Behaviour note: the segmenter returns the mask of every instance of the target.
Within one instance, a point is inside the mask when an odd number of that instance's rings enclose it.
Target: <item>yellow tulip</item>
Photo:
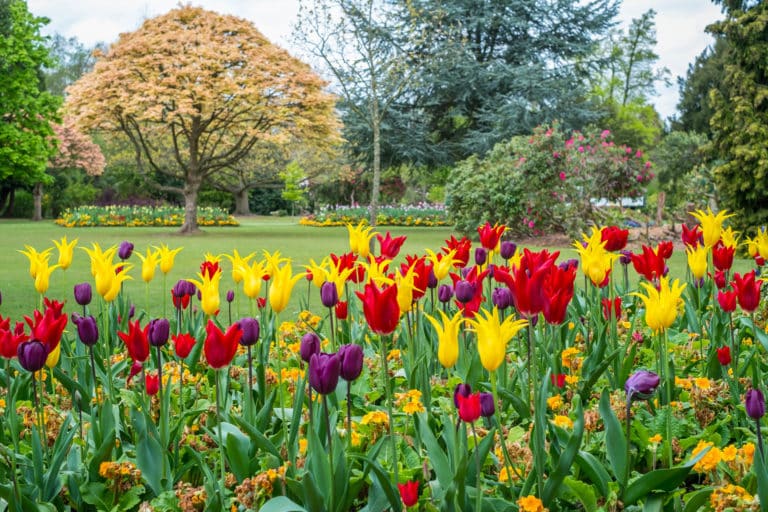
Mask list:
[[[259,295],[263,281],[263,277],[266,273],[265,263],[256,261],[249,265],[243,261],[238,268],[238,273],[242,276],[243,290],[244,294],[251,299],[257,298]]]
[[[45,364],[48,368],[53,369],[58,363],[60,358],[61,350],[61,343],[58,343],[54,349],[49,353],[46,359]]]
[[[732,248],[738,247],[739,233],[734,231],[731,227],[729,227],[722,230],[720,239],[725,247]]]
[[[111,265],[119,247],[115,244],[105,251],[103,251],[98,243],[94,242],[91,249],[84,247],[81,248],[88,253],[91,264],[91,274],[95,277],[99,267],[100,262],[106,261]]]
[[[201,295],[201,308],[203,312],[210,316],[216,315],[220,308],[219,283],[223,272],[215,272],[212,278],[207,272],[206,274],[198,273],[199,280],[190,279],[189,281],[196,285]]]
[[[36,278],[37,270],[40,263],[44,261],[46,265],[52,249],[51,247],[41,252],[37,252],[36,249],[28,245],[25,245],[26,251],[17,251],[23,254],[28,258],[30,264],[29,269],[30,276],[34,279]]]
[[[67,242],[67,238],[65,235],[60,241],[52,240],[59,252],[58,264],[62,270],[65,270],[72,264],[74,248],[79,239],[75,239],[71,242]]]
[[[134,265],[127,263],[117,263],[114,266],[116,272],[118,267],[122,266],[122,270],[118,273],[117,272],[111,282],[109,289],[103,296],[104,302],[112,302],[120,292],[122,283],[127,280],[132,280],[132,277],[127,273]]]
[[[605,242],[601,240],[601,231],[593,226],[591,236],[582,235],[587,245],[586,246],[577,241],[572,244],[581,257],[581,269],[594,285],[599,286],[605,281],[606,277],[611,270],[615,261],[620,255],[605,250]]]
[[[694,248],[687,248],[686,251],[688,263],[691,273],[696,279],[701,279],[706,275],[707,269],[707,261],[708,249],[703,245],[699,245]]]
[[[49,279],[51,274],[55,269],[61,266],[58,264],[51,266],[48,265],[47,259],[42,261],[38,262],[37,270],[34,281],[35,288],[38,293],[43,294],[46,292],[49,286]]]
[[[700,222],[703,234],[704,245],[708,248],[710,248],[717,244],[721,237],[722,225],[725,219],[734,216],[734,214],[727,214],[726,210],[720,211],[715,215],[709,207],[706,213],[702,210],[698,210],[689,213],[693,216]]]
[[[755,237],[747,240],[748,250],[751,257],[754,257],[759,254],[764,259],[768,259],[768,230],[764,227],[759,228]]]
[[[434,274],[438,282],[447,277],[453,266],[457,261],[454,257],[457,251],[451,249],[447,254],[439,253],[437,254],[426,248],[427,258],[432,264]]]
[[[329,258],[325,257],[319,265],[312,259],[310,259],[310,264],[304,266],[307,272],[311,273],[312,277],[312,284],[318,288],[320,288],[324,282],[328,281],[328,272],[325,268],[328,264]]]
[[[280,266],[284,263],[290,262],[290,259],[282,256],[279,250],[273,253],[269,253],[268,251],[264,250],[263,252],[266,265],[265,267],[267,275],[271,278],[277,271]]]
[[[184,247],[180,247],[175,249],[171,249],[164,244],[161,244],[160,247],[155,247],[159,253],[160,263],[160,269],[163,274],[167,274],[172,270],[174,263],[175,257]]]
[[[341,261],[340,259],[337,265],[331,264],[326,276],[326,280],[335,284],[338,296],[341,301],[345,290],[345,285],[350,275],[354,272],[354,268],[348,268],[340,271]],[[314,280],[314,273],[313,275],[313,282]]]
[[[397,300],[400,311],[403,313],[410,311],[413,305],[413,292],[415,288],[414,284],[415,272],[414,268],[409,268],[405,275],[398,272],[395,277],[395,282],[397,286]]]
[[[482,308],[475,318],[468,321],[477,335],[477,345],[481,363],[485,369],[491,372],[497,369],[504,360],[506,353],[506,346],[509,340],[529,323],[524,319],[516,320],[511,314],[501,323],[497,307],[490,312]]]
[[[255,253],[253,252],[242,258],[236,249],[234,249],[232,255],[226,254],[222,255],[231,261],[232,267],[232,278],[234,283],[238,284],[242,281],[244,276],[241,272],[240,267],[244,265],[247,265],[250,259],[255,256]]]
[[[375,259],[373,255],[369,255],[369,264],[361,263],[366,269],[369,281],[374,283],[378,286],[393,284],[393,280],[386,276],[388,266],[392,260],[384,259],[378,262]]]
[[[160,252],[156,250],[153,252],[151,248],[147,248],[146,256],[137,251],[136,255],[142,260],[142,280],[146,283],[151,282],[155,275],[155,271],[160,259]]]
[[[269,289],[269,298],[270,306],[275,313],[280,313],[287,307],[292,290],[298,280],[302,278],[302,274],[292,275],[292,268],[290,263],[286,263],[283,267],[276,269],[273,276],[273,280]]]
[[[660,283],[658,291],[652,284],[645,282],[640,283],[646,289],[647,295],[636,293],[632,294],[638,297],[644,302],[646,310],[645,315],[646,324],[655,332],[663,331],[671,326],[674,322],[678,313],[678,305],[682,303],[681,295],[687,284],[680,284],[676,278],[670,287],[669,277],[662,277]]]
[[[458,360],[459,350],[459,346],[458,337],[461,324],[463,320],[463,312],[457,311],[451,319],[441,310],[438,309],[442,322],[434,318],[427,314],[425,316],[433,326],[436,332],[438,340],[438,359],[442,366],[446,368],[450,368],[454,366]]]
[[[379,233],[373,232],[373,228],[369,226],[365,227],[365,222],[363,219],[355,228],[351,224],[347,224],[347,228],[349,233],[349,240],[351,252],[356,254],[363,258],[367,259],[370,253],[370,243],[372,238]]]

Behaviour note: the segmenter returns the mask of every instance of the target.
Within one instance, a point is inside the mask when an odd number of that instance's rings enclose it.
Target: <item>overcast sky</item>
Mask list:
[[[675,106],[678,99],[676,77],[685,75],[688,66],[713,40],[704,32],[705,26],[722,17],[718,8],[709,0],[624,0],[620,16],[623,23],[628,24],[631,19],[639,16],[648,9],[655,8],[658,41],[657,52],[660,56],[659,65],[667,67],[671,73],[673,83],[671,87],[661,90],[655,100],[657,109],[664,119],[675,113]],[[143,19],[164,13],[178,5],[179,0],[127,0],[117,1],[95,0],[27,0],[30,11],[36,15],[49,17],[51,22],[45,30],[49,33],[57,32],[68,37],[74,36],[87,46],[100,42],[113,42],[119,33],[134,30],[140,26]],[[260,31],[273,42],[291,50],[291,27],[298,13],[298,0],[193,0],[193,4],[215,11],[232,14],[251,20]]]

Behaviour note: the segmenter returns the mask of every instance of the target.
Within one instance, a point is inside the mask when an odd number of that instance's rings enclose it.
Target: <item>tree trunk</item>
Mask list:
[[[372,99],[372,111],[371,116],[372,124],[373,146],[373,178],[372,187],[369,210],[370,216],[370,226],[376,226],[377,222],[380,190],[381,170],[381,151],[379,107],[377,99],[374,95]]]
[[[11,218],[13,214],[15,199],[15,188],[13,187],[4,188],[0,189],[0,210],[2,217],[7,218]]]
[[[664,191],[659,191],[657,197],[657,201],[656,222],[657,226],[662,226],[663,218],[663,211],[664,213],[666,195]],[[673,223],[674,226],[674,220]]]
[[[249,198],[249,189],[244,189],[233,193],[235,201],[235,215],[250,215]]]
[[[185,204],[185,220],[179,232],[182,234],[192,234],[200,232],[197,221],[197,212],[198,194],[200,186],[200,181],[198,180],[188,179],[184,187],[183,192]]]
[[[33,188],[33,198],[34,204],[33,221],[38,221],[42,220],[42,205],[43,187],[43,183],[36,183]]]

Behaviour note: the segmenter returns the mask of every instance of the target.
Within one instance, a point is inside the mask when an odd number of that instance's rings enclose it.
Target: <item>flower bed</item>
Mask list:
[[[184,221],[184,209],[180,207],[168,206],[112,206],[83,206],[72,209],[67,209],[55,220],[56,224],[66,227],[84,227],[107,226],[134,227],[164,227],[181,226]],[[199,207],[198,212],[198,225],[203,226],[235,226],[239,225],[236,219],[225,210],[214,207]]]
[[[419,226],[430,227],[451,225],[443,206],[437,205],[420,204],[407,206],[380,206],[377,218],[377,226]],[[305,216],[300,219],[300,224],[314,227],[343,226],[349,224],[357,224],[361,221],[368,221],[370,215],[367,207],[355,207],[337,206],[333,208],[324,208],[317,214]]]
[[[168,306],[141,302],[142,290],[156,285],[155,268],[168,273],[180,248],[151,247],[134,255],[132,245],[87,248],[92,276],[74,288],[74,297],[44,298],[50,281],[72,262],[74,242],[60,243],[58,264],[48,265],[53,249],[25,248],[41,305],[22,323],[0,317],[0,382],[4,395],[0,441],[9,460],[0,470],[0,495],[19,510],[96,508],[100,510],[357,510],[365,507],[396,510],[679,510],[757,510],[768,501],[768,482],[761,435],[768,342],[762,282],[756,272],[768,254],[768,232],[743,242],[722,225],[726,217],[697,211],[703,229],[683,230],[689,265],[688,276],[667,276],[671,242],[623,253],[628,231],[613,227],[594,229],[574,244],[581,259],[558,262],[559,252],[518,250],[499,225],[478,227],[479,243],[451,236],[443,246],[392,265],[407,240],[379,234],[363,224],[348,226],[350,251],[298,269],[277,253],[212,256],[167,290]],[[731,272],[734,252],[744,242],[757,269],[742,273]],[[288,313],[289,299],[300,292],[303,308],[297,317]],[[639,288],[630,287],[629,272],[643,276]],[[376,257],[368,253],[373,235],[379,241]],[[237,290],[221,298],[221,287]]]

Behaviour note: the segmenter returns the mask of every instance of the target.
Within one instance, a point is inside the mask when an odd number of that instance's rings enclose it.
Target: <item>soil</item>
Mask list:
[[[673,233],[671,226],[666,225],[664,226],[657,226],[634,228],[629,228],[629,232],[627,248],[633,252],[641,250],[642,245],[654,246],[662,241],[672,241],[676,250],[681,249],[684,247],[680,237],[680,228],[678,225]],[[532,246],[546,248],[563,248],[572,246],[574,239],[568,235],[560,233],[561,234],[552,234],[523,238],[515,241],[519,246],[528,247]]]

